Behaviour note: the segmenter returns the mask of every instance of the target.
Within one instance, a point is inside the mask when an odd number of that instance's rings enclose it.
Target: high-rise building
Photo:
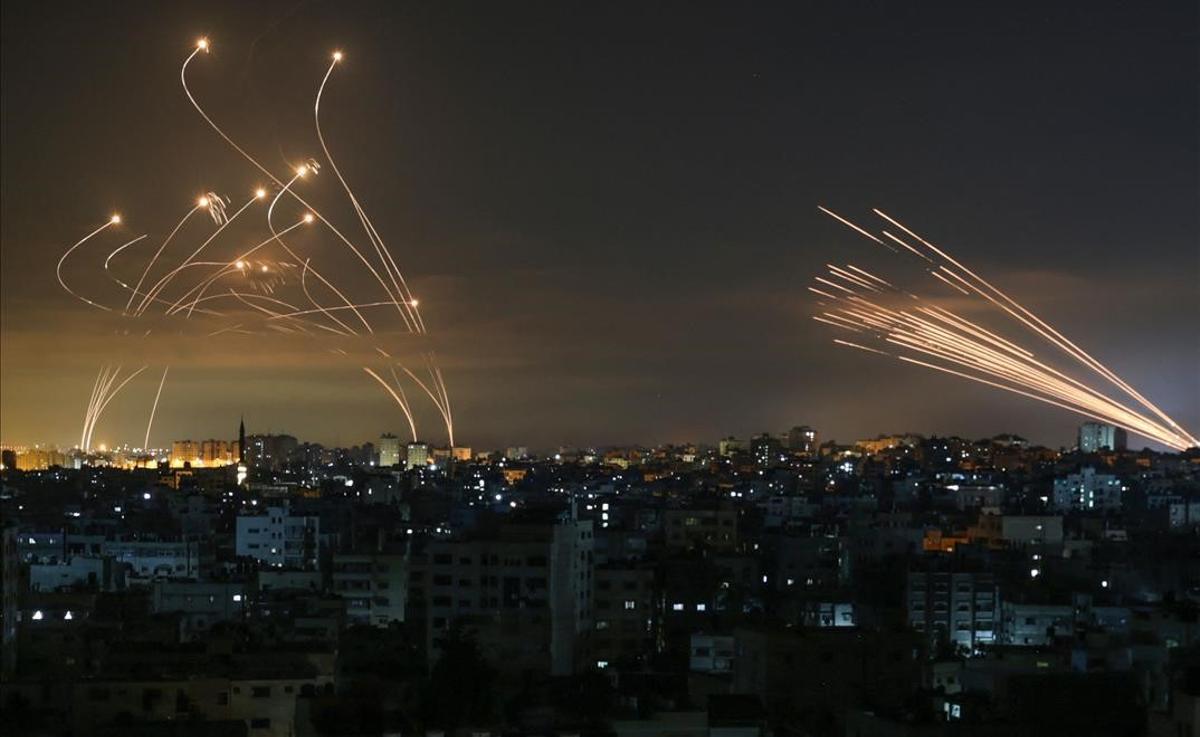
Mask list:
[[[969,650],[996,642],[1000,609],[1000,593],[993,574],[989,572],[941,570],[939,565],[930,570],[909,570],[907,585],[907,608],[909,625],[918,632],[926,635],[932,643],[944,641]]]
[[[718,450],[720,456],[725,457],[729,457],[746,450],[745,442],[734,437],[730,436],[719,441]]]
[[[428,465],[430,456],[430,448],[428,444],[423,442],[415,441],[407,445],[406,452],[406,469],[419,468],[423,468]]]
[[[763,433],[753,437],[751,443],[751,452],[757,464],[761,466],[773,466],[781,460],[782,452],[782,444],[778,438],[768,433]]]
[[[195,441],[189,440],[177,440],[172,442],[171,461],[172,467],[181,467],[185,464],[198,464],[200,457],[200,444]]]
[[[293,515],[287,506],[267,508],[264,514],[238,516],[236,523],[235,550],[237,555],[252,557],[267,565],[288,568],[314,570],[318,568],[320,531],[319,517]]]
[[[289,461],[299,444],[298,440],[294,436],[266,434],[267,435],[252,435],[247,437],[246,458],[246,463],[249,467],[261,470],[278,470]]]
[[[795,426],[788,431],[786,435],[786,445],[789,450],[809,455],[817,453],[818,443],[817,432],[808,426]]]
[[[468,622],[476,632],[480,646],[494,662],[514,671],[527,669],[564,676],[592,667],[583,657],[592,627],[593,553],[593,522],[579,519],[570,511],[554,514],[547,510],[537,511],[471,537],[431,540],[425,552],[414,559],[408,592],[415,611],[420,612],[425,625],[427,649],[436,658],[438,643],[457,621]],[[651,616],[640,594],[625,597],[643,618]]]
[[[1088,453],[1098,452],[1102,450],[1119,451],[1125,450],[1127,446],[1127,434],[1125,430],[1110,424],[1094,422],[1087,422],[1080,425],[1078,433],[1078,448],[1081,452]]]
[[[1122,505],[1122,492],[1127,489],[1116,475],[1099,473],[1092,467],[1084,467],[1079,472],[1055,479],[1053,483],[1053,496],[1052,500],[1054,508],[1061,510],[1094,511],[1110,511],[1119,510]]]
[[[379,467],[393,467],[401,464],[401,443],[398,437],[390,433],[385,433],[380,437],[378,446],[379,462]]]

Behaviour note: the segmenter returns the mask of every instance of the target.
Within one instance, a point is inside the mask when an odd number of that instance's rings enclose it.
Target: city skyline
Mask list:
[[[0,732],[35,737],[650,737],[1159,737],[1200,733],[1200,4],[1192,2],[964,3],[495,2],[282,0],[4,0],[0,19]]]
[[[394,11],[365,4],[348,12],[213,9],[199,26],[194,11],[150,7],[133,23],[83,13],[70,23],[31,7],[5,8],[5,96],[23,117],[5,115],[2,440],[67,444],[77,430],[97,364],[172,365],[153,430],[157,440],[219,432],[226,416],[244,411],[272,427],[330,445],[405,427],[401,414],[358,368],[296,340],[158,333],[152,343],[114,335],[114,324],[53,289],[52,258],[111,210],[160,229],[199,192],[249,189],[255,176],[193,115],[174,78],[175,65],[198,35],[212,35],[216,51],[197,74],[197,90],[258,154],[279,165],[317,150],[306,128],[307,103],[331,49],[346,49],[348,63],[327,103],[331,136],[363,131],[342,155],[437,327],[436,348],[454,395],[461,444],[500,447],[514,440],[536,446],[680,443],[808,423],[843,442],[888,430],[980,437],[1002,429],[1053,447],[1068,444],[1079,418],[938,377],[835,351],[809,317],[803,285],[834,253],[862,254],[862,246],[815,210],[819,202],[861,210],[894,204],[933,238],[952,240],[961,253],[1144,391],[1185,427],[1200,425],[1197,344],[1194,98],[1186,93],[1188,35],[1185,9],[1062,8],[995,18],[983,11],[881,10],[864,18],[826,9],[804,20],[779,10],[732,20],[715,8],[687,17],[662,58],[652,34],[673,19],[643,10],[631,29],[619,13],[590,9],[585,29],[550,9],[463,14],[450,9]],[[96,442],[138,444],[159,376],[150,369],[112,403],[95,430]],[[35,152],[50,149],[79,172],[72,178],[49,177]],[[445,442],[433,408],[418,405],[418,432],[433,443]],[[113,97],[130,103],[82,126],[80,113]],[[954,107],[923,113],[947,85],[957,93]],[[496,47],[505,34],[521,32],[530,44],[517,50]],[[68,97],[46,93],[82,77],[92,82]],[[552,130],[579,152],[563,162]],[[910,44],[928,49],[881,70]],[[138,49],[130,59],[112,57],[112,44]],[[1008,45],[1005,31],[1020,27],[1021,45]],[[179,187],[154,184],[182,171]]]

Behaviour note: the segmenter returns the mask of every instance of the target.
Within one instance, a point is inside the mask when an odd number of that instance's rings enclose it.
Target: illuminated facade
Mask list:
[[[816,454],[818,446],[818,439],[817,432],[809,426],[795,426],[787,432],[786,439],[787,448],[792,451],[810,455]]]
[[[68,467],[68,459],[66,455],[54,449],[30,448],[14,453],[14,465],[16,469],[24,471],[33,470],[44,470],[55,466]]]
[[[430,453],[430,449],[428,443],[418,442],[408,443],[406,455],[407,461],[406,467],[409,469],[425,467],[429,463]]]
[[[385,433],[380,437],[378,446],[379,458],[379,466],[384,467],[393,467],[399,465],[401,461],[401,444],[398,437],[390,433]]]
[[[1102,450],[1119,451],[1125,450],[1127,446],[1127,434],[1125,430],[1114,425],[1095,422],[1088,422],[1080,425],[1078,433],[1078,448],[1081,452],[1088,453],[1098,452]]]
[[[182,468],[186,465],[193,467],[223,467],[237,462],[240,450],[238,442],[214,439],[208,439],[203,441],[185,440],[177,440],[172,443],[170,462],[171,468]]]

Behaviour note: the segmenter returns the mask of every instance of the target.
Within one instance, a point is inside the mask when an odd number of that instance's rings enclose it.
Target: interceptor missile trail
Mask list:
[[[68,293],[91,306],[107,311],[112,312],[112,308],[95,302],[73,291],[65,282],[62,275],[62,265],[72,253],[90,239],[109,227],[121,223],[120,215],[113,215],[105,223],[82,238],[63,253],[56,265],[56,276],[60,285]]]
[[[925,270],[936,280],[961,295],[979,297],[1023,328],[1046,342],[1080,366],[1097,375],[1148,410],[1148,415],[1038,358],[1032,349],[1000,334],[851,265],[842,268],[829,263],[827,276],[813,279],[824,288],[808,287],[825,300],[820,303],[825,309],[813,319],[839,329],[860,333],[877,342],[878,348],[835,338],[836,344],[896,358],[907,363],[944,372],[1036,400],[1122,428],[1177,450],[1200,445],[1199,441],[1117,375],[1038,316],[953,257],[890,216],[877,209],[876,214],[914,240],[926,252],[883,230],[881,234],[926,261]],[[864,228],[822,206],[821,211],[880,245],[888,245]],[[894,309],[872,301],[899,296],[912,298],[903,308]],[[919,353],[923,359],[894,352],[887,347]]]
[[[122,323],[116,334],[149,336],[155,328],[145,325],[133,327],[128,322],[175,318],[183,323],[194,316],[216,323],[203,325],[200,334],[209,339],[225,334],[305,336],[316,341],[331,334],[340,338],[366,338],[376,350],[394,362],[383,346],[397,327],[416,340],[428,336],[419,303],[393,255],[332,155],[333,145],[321,127],[321,109],[334,72],[344,58],[341,51],[334,52],[315,92],[312,120],[326,164],[333,171],[371,248],[362,248],[327,217],[298,193],[301,181],[311,182],[323,164],[315,159],[302,160],[285,183],[230,137],[202,107],[189,86],[188,73],[195,58],[212,50],[208,38],[198,39],[179,67],[179,79],[186,97],[207,126],[266,179],[252,184],[253,195],[237,206],[214,190],[198,195],[189,211],[155,237],[160,244],[144,257],[134,245],[152,236],[147,232],[116,247],[104,258],[101,282],[113,281],[127,301],[123,309],[86,297],[68,283],[64,270],[67,259],[105,229],[122,222],[117,214],[67,249],[56,264],[56,276],[64,291],[90,306],[119,315]],[[126,373],[117,361],[100,367],[86,410],[79,445],[89,450],[98,420],[117,394],[147,367]],[[447,383],[431,349],[421,345],[426,377],[400,366],[434,404],[445,425],[450,443],[454,442],[453,417]],[[223,244],[236,230],[232,227],[257,201],[266,204],[265,225],[270,237],[239,252]],[[414,414],[395,364],[390,366],[392,383],[368,368],[363,369],[387,389],[401,408],[416,439]],[[854,267],[838,268],[839,279],[873,294],[892,288]],[[164,368],[148,417],[143,446],[147,446],[169,369]],[[313,230],[314,243],[285,239],[296,227],[318,223],[325,227]],[[299,222],[282,228],[273,222],[276,210],[291,218],[292,202],[302,208]],[[216,225],[201,232],[188,222],[203,209]],[[359,263],[373,280],[360,287]],[[343,348],[328,348],[334,355],[351,356]],[[339,248],[332,254],[327,246],[331,237]],[[340,247],[348,249],[354,258],[344,258]],[[247,240],[252,244],[262,236],[258,233]],[[175,244],[184,245],[177,258]],[[274,243],[285,255],[275,254]]]
[[[418,437],[416,432],[414,419],[408,402],[401,389],[399,394],[381,377],[373,370],[368,367],[363,367],[364,371],[378,382],[392,397],[405,415],[409,425],[413,442],[417,442]],[[397,380],[397,389],[399,389],[399,383]]]
[[[169,365],[165,368],[152,405],[146,430],[144,441],[142,447],[144,450],[149,448],[149,438],[156,411],[169,368]]]

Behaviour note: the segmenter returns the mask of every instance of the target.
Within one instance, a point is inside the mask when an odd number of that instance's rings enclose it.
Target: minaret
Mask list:
[[[240,487],[245,483],[248,477],[248,470],[246,464],[246,441],[244,421],[244,415],[239,420],[239,439],[237,473],[237,485]]]

